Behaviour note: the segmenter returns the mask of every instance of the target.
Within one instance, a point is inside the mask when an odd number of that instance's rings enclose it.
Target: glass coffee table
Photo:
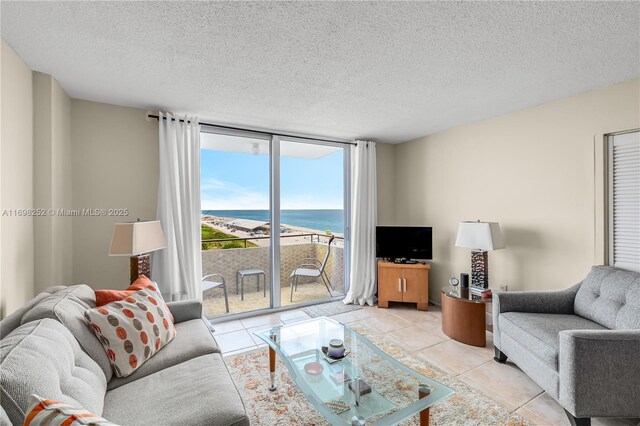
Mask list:
[[[285,363],[292,378],[309,401],[331,425],[394,425],[420,412],[420,426],[429,425],[429,407],[454,394],[453,390],[412,370],[388,355],[359,333],[332,319],[322,317],[277,327],[254,333],[269,345],[271,391],[276,391],[275,374],[275,357],[277,353]],[[322,349],[332,339],[341,339],[348,354],[338,361],[327,358]]]

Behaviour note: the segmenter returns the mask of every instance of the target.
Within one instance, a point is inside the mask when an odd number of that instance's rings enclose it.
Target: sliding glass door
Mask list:
[[[341,144],[290,138],[282,139],[275,135],[205,128],[201,136],[202,257],[203,269],[203,306],[207,317],[217,317],[319,302],[344,295],[346,291],[348,255],[348,206],[349,150]]]
[[[207,317],[244,313],[271,307],[271,270],[270,157],[270,139],[257,135],[230,135],[202,132],[201,137],[201,191],[202,225],[202,266],[204,279],[203,286],[203,309]]]
[[[331,145],[292,140],[281,140],[280,145],[280,246],[281,305],[289,305],[313,302],[344,295],[344,267],[345,203],[344,148],[340,145]]]

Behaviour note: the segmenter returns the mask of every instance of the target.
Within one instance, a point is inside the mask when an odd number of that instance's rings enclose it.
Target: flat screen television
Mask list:
[[[398,259],[432,259],[432,227],[382,226],[376,227],[376,254],[378,258],[385,258],[393,260]]]

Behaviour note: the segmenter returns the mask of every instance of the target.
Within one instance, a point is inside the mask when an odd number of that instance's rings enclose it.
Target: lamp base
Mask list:
[[[130,280],[132,284],[139,276],[143,274],[149,278],[151,278],[151,269],[150,254],[143,254],[139,255],[130,257]]]
[[[477,287],[488,288],[488,255],[487,251],[475,250],[471,252],[471,285]]]

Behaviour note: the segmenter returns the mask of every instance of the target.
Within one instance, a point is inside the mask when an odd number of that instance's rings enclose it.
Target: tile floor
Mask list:
[[[538,425],[547,426],[570,426],[561,406],[512,363],[500,364],[493,361],[494,352],[491,332],[487,334],[488,346],[484,348],[468,346],[450,339],[441,332],[441,313],[439,307],[434,306],[427,312],[420,312],[410,305],[395,305],[388,309],[380,309],[376,307],[365,307],[364,309],[333,316],[335,320],[351,325],[362,321],[369,327],[376,328],[390,339],[414,355],[447,372],[513,411]],[[216,330],[214,334],[224,356],[226,356],[266,346],[260,339],[253,335],[254,331],[310,318],[302,310],[292,310],[284,312],[264,315],[214,324]],[[637,420],[627,419],[603,419],[593,419],[592,425],[640,425]]]

